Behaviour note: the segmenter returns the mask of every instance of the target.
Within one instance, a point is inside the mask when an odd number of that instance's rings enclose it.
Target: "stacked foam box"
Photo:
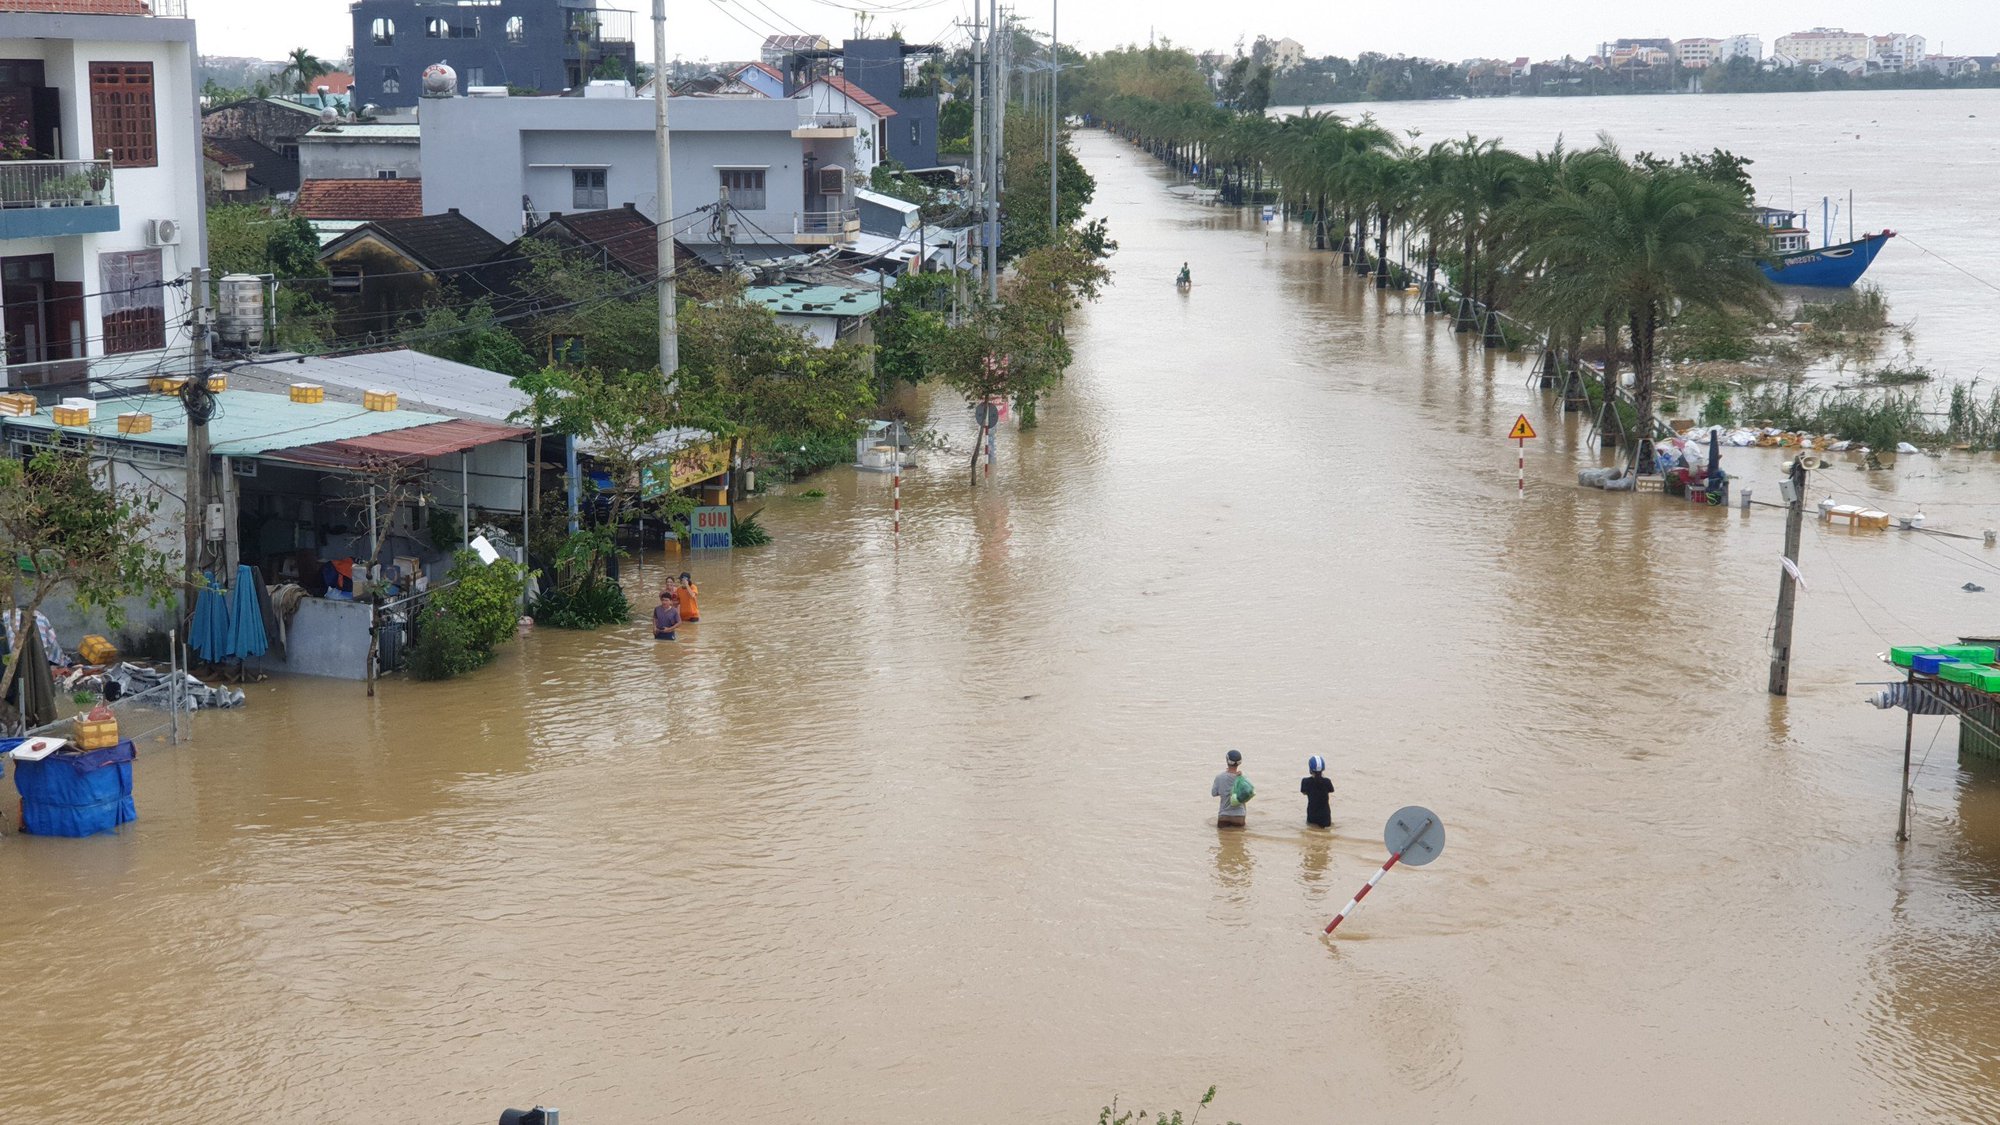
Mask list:
[[[0,394],[0,415],[15,416],[29,416],[35,414],[39,407],[37,399],[32,394],[18,393]]]

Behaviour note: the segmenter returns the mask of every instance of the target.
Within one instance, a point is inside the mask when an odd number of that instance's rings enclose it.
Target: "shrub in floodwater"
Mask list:
[[[816,488],[807,490],[799,494],[798,498],[802,500],[817,500],[824,499],[827,495],[825,491]]]
[[[629,620],[631,612],[629,601],[619,584],[607,578],[599,577],[567,587],[556,586],[542,592],[531,605],[530,614],[539,626],[567,629],[591,629],[602,625],[623,623]]]
[[[1847,297],[1824,301],[1804,301],[1799,307],[1797,319],[1811,324],[1817,332],[1880,332],[1890,326],[1887,301],[1879,287],[1863,283]]]
[[[732,541],[736,547],[750,547],[768,544],[772,538],[769,532],[758,523],[758,518],[761,514],[761,510],[741,518],[736,517],[732,509]]]
[[[1934,377],[1927,368],[1913,363],[1906,365],[1891,363],[1866,373],[1867,381],[1880,385],[1904,385],[1927,382]]]
[[[1731,407],[1731,393],[1724,389],[1718,389],[1711,392],[1705,400],[1699,415],[1699,421],[1703,426],[1728,425],[1735,419]]]
[[[1202,1110],[1213,1102],[1217,1093],[1217,1086],[1211,1085],[1200,1100],[1192,1116],[1186,1116],[1180,1111],[1154,1113],[1126,1110],[1121,1112],[1115,1097],[1112,1104],[1101,1109],[1097,1125],[1142,1125],[1149,1120],[1156,1125],[1192,1125],[1199,1120]],[[1233,1121],[1226,1125],[1239,1125]]]
[[[417,639],[410,652],[409,667],[414,679],[439,680],[478,668],[491,660],[496,646],[515,634],[526,574],[518,564],[503,558],[487,565],[473,551],[461,550],[454,555],[454,564],[443,585],[434,592],[417,620]]]

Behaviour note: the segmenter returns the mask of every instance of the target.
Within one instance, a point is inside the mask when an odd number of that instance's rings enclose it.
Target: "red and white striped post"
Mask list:
[[[900,445],[896,443],[896,434],[892,431],[893,464],[892,475],[892,532],[896,547],[900,547],[900,486],[901,482],[900,465]]]
[[[1325,929],[1325,933],[1331,934],[1340,924],[1360,903],[1379,882],[1388,871],[1401,860],[1403,854],[1399,852],[1392,855],[1382,866],[1348,902]]]
[[[1537,437],[1534,430],[1524,414],[1519,416],[1508,434],[1508,438],[1517,441],[1517,494],[1520,499],[1525,500],[1525,440]]]
[[[1330,935],[1358,906],[1376,886],[1391,868],[1402,862],[1409,866],[1424,866],[1438,857],[1444,844],[1444,827],[1436,814],[1420,806],[1408,806],[1391,815],[1384,829],[1384,845],[1391,853],[1388,859],[1329,923],[1324,932]]]

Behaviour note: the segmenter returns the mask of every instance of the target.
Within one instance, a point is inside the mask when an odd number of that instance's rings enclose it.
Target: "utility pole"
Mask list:
[[[972,6],[973,19],[971,41],[971,52],[973,72],[973,98],[974,120],[972,125],[973,163],[973,186],[976,211],[984,211],[986,183],[985,145],[984,58],[981,39],[980,6],[975,0]],[[987,240],[987,229],[983,220],[980,225],[980,244],[983,250]],[[990,271],[990,257],[986,257],[987,264]]]
[[[659,359],[662,374],[669,395],[677,392],[678,353],[675,266],[672,226],[673,210],[669,143],[665,0],[653,0],[652,11],[655,53],[654,93],[658,191],[657,196],[656,238]]]
[[[201,583],[206,514],[205,491],[209,449],[208,423],[213,412],[213,402],[208,384],[210,346],[207,271],[198,265],[190,270],[190,298],[192,306],[192,370],[180,393],[187,418],[184,489],[184,621],[191,618]]]
[[[1792,463],[1788,484],[1790,491],[1785,538],[1784,557],[1791,565],[1782,570],[1771,656],[1768,692],[1778,696],[1787,696],[1792,642],[1796,580],[1792,568],[1796,566],[1801,538],[1805,489],[1806,470],[1802,455]]]
[[[1055,239],[1058,232],[1058,196],[1057,189],[1060,116],[1058,96],[1060,60],[1058,32],[1059,0],[1052,0],[1049,89],[1049,187],[1051,239]]]
[[[1001,30],[999,23],[998,0],[989,0],[989,34],[987,42],[986,73],[988,86],[988,126],[991,130],[986,147],[986,217],[983,235],[987,296],[989,300],[997,300],[998,263],[997,252],[999,221],[998,199],[999,151],[1002,141],[1000,95],[1001,84],[998,71]]]

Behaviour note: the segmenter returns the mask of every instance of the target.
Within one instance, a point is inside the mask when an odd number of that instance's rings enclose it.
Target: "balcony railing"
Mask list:
[[[840,236],[859,228],[858,211],[854,209],[795,212],[793,230],[794,235],[815,236]]]
[[[569,42],[612,43],[628,43],[633,41],[633,14],[629,11],[608,8],[586,9],[569,9],[567,24],[567,37]]]
[[[0,162],[0,208],[111,206],[115,204],[112,165],[108,160],[30,160]],[[0,10],[4,10],[5,0],[0,0]]]
[[[854,114],[826,113],[805,115],[801,120],[799,128],[846,129],[858,129],[858,116]]]
[[[43,13],[152,16],[167,18],[186,18],[186,0],[0,0],[0,13],[15,13],[38,12]]]

